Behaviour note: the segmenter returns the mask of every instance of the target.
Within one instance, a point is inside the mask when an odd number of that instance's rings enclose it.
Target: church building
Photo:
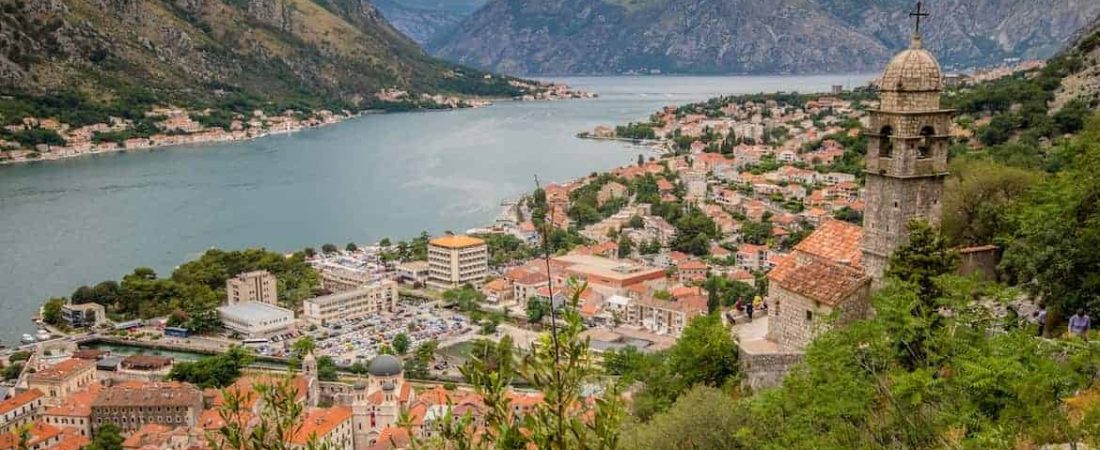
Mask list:
[[[870,126],[865,134],[869,139],[866,161],[866,207],[863,228],[839,221],[827,221],[795,248],[793,252],[767,275],[770,282],[768,299],[769,319],[768,340],[774,342],[781,353],[799,352],[827,325],[825,320],[837,312],[837,324],[864,318],[870,311],[869,299],[872,290],[880,287],[891,254],[908,240],[908,223],[916,218],[938,223],[947,168],[947,157],[953,111],[940,108],[940,96],[944,86],[940,65],[932,53],[925,49],[920,32],[920,21],[925,15],[918,2],[916,31],[908,48],[897,55],[887,65],[879,82],[880,106],[870,112]]]

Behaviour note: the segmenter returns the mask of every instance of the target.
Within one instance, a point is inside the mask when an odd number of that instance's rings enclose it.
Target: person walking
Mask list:
[[[1040,305],[1039,309],[1036,313],[1037,332],[1036,336],[1040,337],[1044,336],[1046,325],[1047,315],[1047,311],[1045,305]]]
[[[1076,314],[1070,318],[1068,327],[1071,334],[1082,338],[1087,341],[1087,334],[1091,327],[1091,318],[1085,313],[1084,309],[1078,309]]]
[[[753,320],[753,315],[754,305],[752,301],[748,301],[750,302],[746,302],[745,309],[747,315],[750,322]]]

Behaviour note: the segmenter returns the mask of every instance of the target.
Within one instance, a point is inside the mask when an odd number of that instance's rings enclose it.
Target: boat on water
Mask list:
[[[28,334],[23,334],[21,338],[21,342],[25,344],[30,344],[36,342],[36,340],[32,335]]]

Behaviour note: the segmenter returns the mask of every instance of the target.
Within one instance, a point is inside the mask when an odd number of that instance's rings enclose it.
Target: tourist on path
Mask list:
[[[753,311],[754,307],[753,302],[749,301],[751,302],[746,302],[745,309],[747,315],[750,322],[753,320]]]
[[[1046,325],[1047,313],[1046,309],[1044,305],[1040,305],[1040,309],[1036,312],[1037,332],[1036,336],[1040,337],[1044,336]]]
[[[1091,321],[1089,316],[1085,313],[1084,309],[1078,309],[1077,313],[1069,319],[1069,333],[1087,340],[1087,334],[1091,327]]]

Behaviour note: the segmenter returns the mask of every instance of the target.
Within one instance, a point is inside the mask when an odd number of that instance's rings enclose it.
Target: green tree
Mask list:
[[[326,355],[317,358],[317,367],[318,379],[321,381],[327,381],[331,382],[338,381],[339,375],[337,366],[332,357]]]
[[[291,347],[292,354],[299,358],[303,358],[306,355],[315,351],[316,349],[316,344],[315,339],[311,336],[307,335],[301,337],[292,344]]]
[[[99,427],[96,431],[89,444],[82,449],[84,450],[122,450],[124,440],[121,434],[121,430],[114,424],[108,423]]]
[[[353,252],[358,251],[358,247],[354,242],[350,242],[346,245],[345,250],[348,252]]]
[[[580,314],[570,308],[565,308],[556,336],[544,335],[519,362],[515,361],[510,339],[505,336],[494,352],[497,363],[493,368],[476,356],[460,369],[484,401],[483,427],[472,427],[473,415],[458,418],[448,413],[440,422],[433,441],[427,442],[414,438],[410,448],[457,448],[466,449],[533,448],[556,450],[614,449],[618,447],[622,422],[625,417],[624,404],[618,385],[602,383],[598,380],[599,371],[589,353],[588,340],[581,337],[584,327]],[[513,412],[509,393],[512,380],[518,376],[526,380],[543,394],[543,399],[519,420]],[[592,402],[584,402],[583,391],[592,385],[603,386],[603,392]],[[576,304],[584,287],[578,287],[572,301]],[[405,425],[411,429],[411,425],[406,418]]]
[[[396,351],[398,355],[404,355],[408,351],[411,344],[411,340],[406,333],[402,332],[397,334],[394,338],[392,342],[392,348]]]
[[[698,449],[744,449],[755,448],[744,442],[744,429],[755,427],[768,427],[767,423],[760,421],[755,423],[738,410],[745,407],[728,394],[712,387],[696,386],[682,395],[668,411],[657,414],[646,424],[628,424],[622,433],[623,439],[620,448],[627,449],[678,450],[687,448]]]
[[[1019,200],[1041,181],[1041,175],[1033,170],[1003,166],[992,162],[976,160],[967,160],[954,163],[951,176],[947,179],[944,193],[942,227],[943,232],[950,242],[960,245],[982,245],[991,244],[1011,232],[1012,227],[1010,214],[1014,211]]]
[[[53,325],[62,325],[61,308],[66,302],[64,298],[52,298],[46,302],[42,309],[42,320],[47,323]]]
[[[327,243],[322,245],[321,249],[323,254],[332,254],[337,252],[337,247],[331,243]]]
[[[235,390],[223,390],[221,394],[223,399],[222,405],[218,407],[218,413],[224,425],[215,432],[208,435],[208,443],[211,448],[242,450],[289,450],[299,448],[291,441],[301,430],[305,414],[304,402],[297,401],[298,393],[292,377],[288,377],[269,383],[258,383],[253,386],[255,392],[243,392]],[[308,437],[305,448],[309,450],[328,450],[334,448],[333,443],[319,441],[315,435]],[[259,404],[261,409],[257,415],[248,405]],[[249,420],[255,416],[258,420],[254,423]]]
[[[12,363],[5,367],[2,374],[4,381],[17,379],[22,374],[24,367],[24,363]]]
[[[916,220],[908,224],[909,237],[908,242],[900,247],[892,254],[885,275],[909,283],[915,284],[919,289],[921,298],[939,298],[940,293],[936,278],[953,272],[958,269],[960,260],[958,253],[954,251],[940,232],[925,221]]]
[[[536,323],[541,322],[543,318],[550,314],[550,302],[534,297],[533,297],[528,300],[526,308],[526,313],[528,321],[532,323]]]
[[[618,245],[618,258],[628,258],[633,253],[634,249],[634,243],[627,234],[622,234],[619,240]]]
[[[242,370],[250,365],[254,359],[253,355],[247,350],[238,346],[232,346],[223,353],[215,356],[206,357],[194,362],[179,362],[174,365],[168,375],[171,380],[190,383],[203,388],[223,388],[232,384],[240,377]]]

